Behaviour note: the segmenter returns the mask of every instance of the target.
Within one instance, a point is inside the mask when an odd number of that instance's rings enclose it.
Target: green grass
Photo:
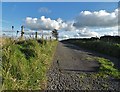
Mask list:
[[[120,71],[117,69],[116,69],[114,65],[110,60],[102,58],[97,58],[98,62],[102,65],[100,65],[100,70],[98,74],[96,75],[106,77],[109,75],[116,78],[120,78]]]
[[[114,64],[109,60],[104,58],[98,57],[87,57],[86,59],[90,61],[98,61],[100,64],[99,71],[95,73],[89,75],[93,78],[96,79],[99,77],[106,78],[109,76],[113,77],[114,78],[120,79],[120,71],[119,70],[115,68]],[[88,75],[83,74],[80,74],[80,78],[83,78]]]
[[[75,39],[73,40],[68,40],[68,42],[69,42],[76,45],[86,49],[91,50],[104,54],[108,55],[113,57],[120,58],[120,44],[106,42],[98,40],[99,41],[90,41],[92,40],[85,41],[80,39],[76,40]]]
[[[46,73],[51,63],[55,50],[57,43],[57,41],[38,41],[34,40],[20,41],[15,43],[13,40],[8,40],[8,43],[3,46],[2,61],[2,74],[3,82],[2,89],[5,90],[19,90],[17,89],[24,90],[31,90],[29,89],[36,90],[36,89],[39,90],[44,89],[46,86],[47,76],[46,78]]]

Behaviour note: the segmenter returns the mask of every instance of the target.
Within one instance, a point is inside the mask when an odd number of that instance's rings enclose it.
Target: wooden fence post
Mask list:
[[[50,37],[50,42],[51,40],[51,35]]]
[[[24,26],[21,26],[21,39],[23,37],[24,31]]]
[[[21,37],[23,37],[24,32],[22,30],[21,33]]]
[[[37,32],[35,32],[35,37],[37,41]]]

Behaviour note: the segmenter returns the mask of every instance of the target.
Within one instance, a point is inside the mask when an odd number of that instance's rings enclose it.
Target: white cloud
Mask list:
[[[71,31],[75,31],[76,29],[73,25],[73,23],[69,22],[65,22],[60,18],[56,19],[58,20],[53,20],[49,18],[44,17],[46,16],[41,16],[41,18],[40,19],[36,18],[26,17],[25,23],[26,27],[32,30],[51,30],[55,29],[60,30]]]
[[[79,37],[80,35],[78,33],[73,36],[75,37]]]
[[[82,28],[84,29],[78,30],[79,37],[96,37],[97,36],[98,37],[99,36],[97,32],[91,31],[89,30],[91,29],[86,28]]]
[[[47,7],[43,7],[39,8],[38,12],[43,13],[51,13],[51,9],[50,11]]]
[[[98,33],[100,36],[103,35],[101,36],[105,35],[109,35],[113,36],[118,35],[118,26],[114,26],[116,27],[112,27],[100,28],[94,29],[94,28],[90,30],[95,30],[93,31],[98,32]]]
[[[59,36],[59,38],[69,38],[69,36],[67,35],[63,35]]]
[[[40,19],[36,18],[27,17],[25,21],[26,27],[27,27],[33,30],[51,30],[55,29],[60,30],[62,28],[64,28],[68,25],[61,20],[63,19],[58,18],[57,20],[53,20],[49,18],[44,17],[46,16],[41,16],[41,18]]]
[[[76,27],[73,26],[74,23],[72,22],[66,22],[66,26],[64,28],[65,31],[76,31]]]
[[[76,17],[76,23],[75,21],[74,26],[79,27],[87,27],[85,26],[92,27],[107,27],[116,26],[118,23],[118,9],[115,9],[114,11],[110,13],[105,10],[96,11],[92,12],[88,11],[84,11],[80,12],[79,16]]]
[[[66,31],[69,31],[80,32],[78,33],[80,37],[88,37],[86,36],[90,37],[94,36],[98,36],[99,35],[95,32],[93,32],[85,28],[83,29],[79,29],[72,25],[74,24],[73,20],[72,22],[65,22],[60,18],[56,19],[58,20],[53,20],[49,18],[44,17],[46,16],[41,16],[41,18],[40,19],[36,18],[27,17],[25,21],[26,27],[30,28],[32,30],[39,30],[37,31],[44,30],[53,30],[54,29]],[[63,35],[59,38],[69,38],[65,35]]]
[[[55,29],[59,30],[59,34],[61,32],[60,38],[81,37],[94,37],[98,36],[98,37],[102,35],[108,34],[109,35],[117,35],[118,27],[117,22],[118,24],[117,20],[118,14],[118,9],[115,9],[114,12],[112,12],[110,13],[104,10],[96,11],[92,12],[88,11],[82,11],[76,19],[77,20],[67,21],[65,23],[65,21],[60,18],[59,18],[55,20],[51,19],[52,18],[47,18],[44,16],[42,16],[39,18],[26,17],[25,23],[27,28],[31,29],[32,30],[39,30],[37,31],[44,30],[51,30]],[[69,33],[67,35],[64,33],[63,35],[63,32],[65,32]],[[71,34],[70,32],[71,30]]]

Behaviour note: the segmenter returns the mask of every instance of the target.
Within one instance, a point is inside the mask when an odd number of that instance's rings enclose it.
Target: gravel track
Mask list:
[[[119,83],[120,79],[115,79],[109,76],[107,78],[97,77],[93,75],[98,72],[99,68],[99,63],[96,61],[95,60],[91,53],[85,51],[75,46],[70,44],[66,44],[59,42],[56,50],[55,57],[54,55],[53,63],[47,74],[48,77],[47,90],[114,90],[115,92],[120,91]],[[93,58],[92,60],[86,58]]]

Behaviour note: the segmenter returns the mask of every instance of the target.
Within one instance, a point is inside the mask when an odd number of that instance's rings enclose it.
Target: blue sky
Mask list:
[[[2,5],[2,26],[3,30],[11,30],[11,26],[13,25],[15,26],[15,30],[20,30],[20,26],[26,23],[25,22],[26,17],[36,18],[40,18],[42,16],[46,16],[44,17],[51,18],[53,20],[57,20],[55,19],[60,18],[65,21],[71,21],[75,19],[80,13],[80,12],[84,11],[88,11],[92,12],[96,11],[105,10],[108,12],[112,12],[119,7],[117,2],[108,2],[104,3],[100,2],[84,2],[86,3],[80,2],[71,3],[69,2],[60,2],[56,3],[50,2],[35,2],[37,3],[29,2],[3,2]]]

